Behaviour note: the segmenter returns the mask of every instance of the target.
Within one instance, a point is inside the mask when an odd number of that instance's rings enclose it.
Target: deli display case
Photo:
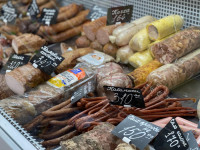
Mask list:
[[[200,86],[200,0],[186,0],[182,1],[176,0],[81,0],[18,0],[12,1],[2,0],[0,4],[0,85],[0,150],[42,150],[46,149],[59,150],[97,150],[149,150],[173,150],[177,149],[184,150],[200,150],[200,124],[199,120],[200,114],[199,92]]]

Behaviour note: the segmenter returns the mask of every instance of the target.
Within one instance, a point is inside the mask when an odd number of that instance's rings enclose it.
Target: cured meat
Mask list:
[[[104,86],[114,86],[118,87],[131,88],[132,86],[132,82],[130,78],[126,75],[122,73],[113,73],[115,74],[111,74],[110,76],[104,78],[98,83],[97,88],[98,96],[104,96],[106,95],[104,90]]]
[[[185,81],[196,75],[200,72],[200,49],[197,50],[183,57],[176,62],[172,64],[167,64],[157,69],[150,73],[148,77],[147,76],[147,81],[152,82],[156,85],[164,85],[168,87],[169,89],[173,89],[174,88]]]
[[[72,68],[76,65],[76,59],[89,53],[93,51],[93,49],[89,48],[79,48],[81,49],[77,49],[73,51],[69,51],[63,54],[62,56],[65,58],[59,66],[57,67],[56,72],[56,73],[60,73],[67,70],[67,69]]]
[[[176,34],[161,42],[154,44],[151,48],[151,50],[156,59],[160,61],[161,63],[166,64],[174,62],[177,59],[196,49],[200,47],[200,27],[190,27],[186,29],[177,33]]]
[[[96,40],[92,42],[91,41],[90,47],[96,50],[103,51],[103,46]]]
[[[99,83],[103,78],[108,77],[112,74],[117,73],[123,73],[123,70],[121,66],[115,63],[111,62],[109,63],[107,63],[102,67],[97,70],[97,82]]]
[[[6,73],[5,77],[6,81],[7,84],[10,89],[15,93],[20,95],[24,94],[25,91],[29,89],[34,87],[50,78],[50,77],[38,69],[34,68],[30,63],[23,66],[19,67],[15,69],[10,72]]]
[[[35,51],[40,49],[40,47],[42,47],[46,42],[45,40],[36,35],[30,34],[23,34],[23,35],[15,37],[12,41],[12,46],[14,50],[17,54],[29,53],[30,52],[35,52]]]
[[[79,48],[89,47],[90,45],[90,39],[89,41],[85,35],[82,36],[80,36],[76,41],[76,46]]]
[[[107,43],[103,48],[103,52],[115,58],[118,50],[118,48],[115,44],[109,43]]]
[[[114,126],[108,123],[103,123],[95,127],[94,128],[93,130],[89,131],[78,136],[76,136],[71,139],[64,141],[60,142],[62,150],[98,150],[114,150],[121,141],[121,140],[112,134],[111,133],[111,132],[114,128]]]
[[[154,60],[150,62],[145,65],[143,65],[143,66],[136,69],[130,73],[128,74],[130,78],[134,81],[135,86],[137,86],[145,83],[148,76],[151,72],[162,66],[162,65],[159,61],[155,60]]]
[[[75,16],[74,18],[58,23],[54,25],[48,26],[41,26],[39,29],[38,34],[41,35],[44,33],[48,35],[50,34],[51,35],[64,31],[66,31],[68,29],[72,28],[81,24],[86,20],[86,16],[88,15],[89,11],[90,10],[85,10],[83,11],[82,11]]]
[[[109,41],[109,36],[112,34],[113,30],[119,26],[121,26],[121,24],[117,24],[119,25],[114,25],[106,26],[102,27],[97,30],[96,37],[97,41],[102,45],[104,45],[108,43]]]
[[[41,12],[43,8],[52,8],[56,7],[56,2],[55,4],[54,0],[50,0],[50,1],[44,4],[39,7],[40,12]]]
[[[76,15],[79,11],[79,6],[76,4],[71,4],[69,8],[60,13],[60,11],[57,17],[57,22],[65,21],[66,20],[71,18]]]
[[[28,123],[30,121],[35,117],[53,106],[61,103],[66,100],[70,98],[75,90],[83,84],[87,82],[86,78],[93,76],[94,72],[89,68],[87,68],[83,66],[79,66],[79,67],[83,68],[86,74],[86,75],[83,79],[78,81],[71,85],[70,84],[70,88],[55,88],[51,86],[46,82],[27,92],[23,95],[18,96],[18,95],[7,98],[0,101],[0,107],[1,107],[12,117],[19,123],[23,125],[24,124]]]
[[[0,75],[0,87],[1,85],[0,92],[0,100],[4,99],[13,95],[14,95],[14,94],[7,85],[5,81],[5,76],[1,74]]]
[[[128,64],[128,61],[129,57],[133,55],[134,53],[130,47],[129,46],[129,45],[122,47],[117,50],[116,59],[116,61],[124,64]]]
[[[90,22],[86,24],[84,24],[83,29],[83,31],[89,40],[94,41],[96,38],[96,33],[99,28],[106,25],[107,18],[105,15],[104,17],[100,17],[100,18],[92,22]]]
[[[66,40],[70,38],[80,34],[82,30],[82,25],[75,27],[71,29],[67,30],[56,35],[49,35],[45,36],[45,38],[48,42],[53,43],[61,42]]]

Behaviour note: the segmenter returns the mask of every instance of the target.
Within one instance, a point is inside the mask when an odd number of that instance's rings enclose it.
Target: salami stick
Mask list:
[[[77,110],[79,110],[79,108],[77,107],[73,108],[65,108],[64,110],[64,108],[60,110],[52,111],[43,112],[42,115],[46,116],[47,117],[53,117],[67,114],[71,113]]]
[[[58,126],[66,126],[67,124],[67,122],[68,120],[61,121],[53,120],[49,122],[51,125]]]
[[[55,43],[64,41],[70,38],[80,34],[82,30],[82,25],[75,27],[71,29],[67,30],[56,35],[49,35],[49,36],[45,38],[48,42]]]
[[[99,28],[106,25],[107,18],[105,15],[104,17],[100,17],[100,18],[92,22],[88,23],[83,26],[83,31],[86,35],[89,40],[94,41],[96,37],[96,33]]]
[[[66,31],[68,29],[72,28],[81,24],[86,20],[86,16],[88,15],[89,11],[90,10],[86,10],[82,11],[79,13],[74,18],[67,20],[63,22],[61,22],[51,26],[41,26],[39,29],[39,33],[37,34],[43,33],[43,32],[48,35],[50,35],[48,34],[52,35],[56,33],[63,32],[61,31]]]
[[[63,141],[71,138],[77,135],[78,135],[79,132],[76,130],[74,131],[73,131],[65,135],[61,136],[61,137],[46,141],[42,142],[42,145],[45,146],[52,146],[57,145],[61,142],[59,141]]]
[[[40,115],[38,116],[29,123],[23,126],[27,131],[31,131],[32,129],[38,125],[39,125],[39,124],[44,118],[44,116]]]
[[[65,21],[66,20],[71,18],[76,15],[79,11],[79,6],[76,4],[71,4],[71,7],[70,7],[64,11],[60,13],[60,11],[57,17],[57,22]]]
[[[40,138],[48,140],[48,139],[52,139],[56,137],[60,136],[64,134],[73,128],[73,126],[71,125],[69,125],[57,131],[50,134],[43,135],[41,134],[40,136],[39,134]]]
[[[48,0],[36,0],[38,6],[44,5],[44,4],[48,2]]]
[[[49,2],[44,4],[39,7],[40,12],[41,12],[43,8],[51,8],[56,7],[56,5],[54,1],[55,0],[50,0]]]

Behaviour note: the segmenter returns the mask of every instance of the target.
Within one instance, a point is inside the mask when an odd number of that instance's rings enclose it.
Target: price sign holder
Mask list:
[[[133,9],[133,5],[130,5],[126,6],[116,7],[108,8],[107,15],[107,25],[111,25],[115,24],[120,23],[130,22],[132,17]]]
[[[184,136],[182,132],[175,119],[174,117],[159,133],[157,137],[156,137],[154,142],[153,145],[155,149],[156,150],[187,150],[189,146],[189,145]]]
[[[28,63],[31,57],[31,56],[20,54],[15,54],[11,55],[6,64],[3,68],[2,70],[5,74],[5,72],[9,72],[14,69],[24,65]]]
[[[28,15],[31,19],[36,20],[37,20],[37,16],[40,12],[39,8],[37,4],[36,0],[32,0],[32,1],[28,8],[27,13],[27,17]]]
[[[87,17],[87,19],[92,20],[92,21],[97,19],[103,16],[106,16],[107,14],[107,9],[96,5],[93,5],[92,9],[90,9],[90,11]]]
[[[89,93],[94,91],[96,87],[95,84],[96,86],[96,76],[94,76],[96,75],[92,76],[85,80],[85,83],[78,88],[75,92],[73,92],[71,99],[71,103],[73,104],[77,102],[79,100],[84,97]]]
[[[183,133],[189,145],[189,146],[188,150],[199,150],[199,147],[194,136],[193,132],[192,131],[188,131]]]
[[[57,21],[58,11],[57,9],[45,8],[43,8],[41,15],[39,19],[39,22],[43,24],[44,25],[49,25],[47,26],[54,24],[56,24]]]
[[[8,3],[7,3],[2,6],[1,13],[1,19],[2,19],[4,23],[9,24],[14,24],[16,19],[18,15],[16,8],[15,8],[11,2],[12,1],[8,1]]]
[[[134,144],[135,146],[141,150],[142,150],[151,142],[161,129],[161,128],[151,123],[133,115],[129,115],[118,125],[116,126],[112,132],[112,134],[113,134],[121,139],[125,142],[130,144]]]
[[[143,99],[142,91],[139,89],[135,89],[125,88],[110,86],[104,86],[104,90],[106,94],[106,95],[110,101],[111,104],[116,105],[120,105],[126,107],[132,107],[145,108],[144,97]]]
[[[64,58],[57,53],[50,49],[46,46],[42,46],[44,47],[41,47],[40,51],[35,55],[33,57],[30,61],[36,69],[37,68],[38,68],[45,73],[51,75],[51,73],[53,73],[56,68],[64,59]]]

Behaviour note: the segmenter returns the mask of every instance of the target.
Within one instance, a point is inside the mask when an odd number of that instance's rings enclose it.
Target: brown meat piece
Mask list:
[[[64,11],[60,13],[60,11],[57,17],[57,22],[61,22],[71,18],[75,16],[79,11],[79,6],[76,4],[71,4],[71,7],[70,7]]]
[[[100,18],[96,20],[86,24],[83,26],[83,31],[86,35],[89,40],[94,41],[96,37],[96,33],[99,28],[106,25],[107,18],[105,15],[104,17],[100,17]]]
[[[108,123],[103,123],[95,127],[94,128],[93,130],[89,131],[78,136],[76,136],[71,139],[64,141],[60,142],[62,150],[114,150],[121,141],[121,140],[112,134],[111,133],[111,132],[114,128],[114,126]]]
[[[67,52],[62,55],[65,58],[59,66],[57,67],[56,72],[56,73],[60,73],[67,70],[67,69],[72,68],[76,65],[76,59],[89,53],[93,51],[93,49],[89,48],[82,48],[78,49],[75,49],[77,50]]]
[[[4,99],[13,95],[14,95],[14,94],[7,85],[5,81],[5,75],[0,74],[0,87],[1,85],[0,92],[0,100]]]
[[[96,40],[92,42],[91,41],[90,47],[96,50],[103,51],[103,46]]]
[[[103,48],[103,52],[114,57],[115,59],[116,57],[116,53],[117,55],[118,48],[115,44],[109,43],[107,43]]]
[[[54,25],[48,26],[41,26],[39,29],[38,33],[39,35],[43,35],[43,33],[47,34],[48,35],[53,35],[60,32],[66,31],[67,29],[74,28],[74,27],[79,25],[83,23],[86,19],[87,14],[88,16],[89,10],[85,10],[80,12],[76,15],[76,16],[68,20],[58,23]]]
[[[97,41],[102,45],[103,45],[107,44],[110,40],[109,41],[109,37],[112,33],[115,28],[121,25],[122,24],[117,24],[119,25],[111,25],[102,27],[97,30],[96,37]]]
[[[196,49],[200,47],[200,27],[190,27],[186,29],[177,33],[173,36],[161,42],[154,44],[151,48],[151,50],[156,59],[160,61],[160,62],[164,64],[168,64],[173,62],[177,59]]]
[[[82,25],[75,27],[71,29],[69,29],[56,35],[47,35],[45,38],[48,42],[53,43],[61,42],[71,38],[75,36],[80,34],[82,30]]]
[[[117,87],[130,88],[132,87],[132,82],[130,78],[126,75],[122,73],[113,73],[115,74],[111,74],[110,76],[104,78],[98,83],[97,88],[98,96],[104,96],[106,95],[104,90],[104,86],[113,86]]]
[[[12,46],[16,53],[19,54],[27,53],[31,52],[35,52],[35,51],[40,49],[40,47],[42,47],[46,42],[45,40],[36,35],[30,34],[22,34],[21,36],[15,37],[12,41]]]
[[[50,78],[50,77],[38,69],[34,68],[30,63],[23,66],[19,67],[15,69],[10,72],[6,73],[5,78],[6,78],[6,82],[9,88],[15,93],[20,95],[24,94],[24,92],[31,88],[32,88],[45,81]]]
[[[115,63],[111,62],[110,62],[108,63],[107,63],[102,67],[97,70],[97,83],[99,83],[102,79],[111,75],[111,74],[118,73],[123,73],[123,70],[121,66]]]
[[[40,6],[39,7],[40,12],[41,12],[43,8],[55,8],[56,6],[56,2],[55,4],[54,0],[50,0],[50,1]]]
[[[90,45],[90,40],[88,39],[87,38],[84,34],[83,36],[80,36],[76,41],[76,46],[79,48],[83,48],[91,46]]]
[[[6,57],[10,57],[14,52],[14,49],[11,47],[7,47],[9,48],[6,48],[4,52],[6,55]]]

